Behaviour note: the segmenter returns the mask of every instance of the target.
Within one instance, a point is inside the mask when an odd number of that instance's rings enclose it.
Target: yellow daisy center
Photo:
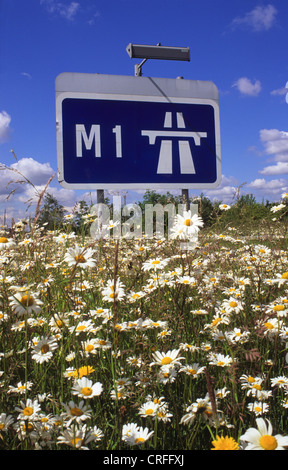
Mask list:
[[[78,331],[82,331],[86,329],[86,325],[80,325],[75,329]]]
[[[76,416],[77,417],[82,416],[83,413],[82,410],[76,407],[75,408],[71,408],[70,412],[72,416]]]
[[[267,328],[265,329],[270,329],[270,330],[274,328],[273,324],[269,322],[266,322],[265,324],[264,322],[264,326]]]
[[[31,407],[27,407],[23,409],[23,414],[26,416],[31,416],[33,413],[33,408]]]
[[[145,439],[141,437],[139,437],[135,439],[135,443],[137,444],[141,444],[141,443],[145,442]]]
[[[72,439],[71,442],[72,446],[75,447],[77,446],[78,442],[83,441],[81,440],[83,439],[79,438],[76,437]]]
[[[276,449],[278,445],[277,441],[274,436],[268,435],[264,435],[260,438],[259,443],[264,450],[274,450]]]
[[[81,390],[82,395],[86,396],[90,396],[92,393],[93,392],[91,388],[89,387],[83,387]]]
[[[254,384],[252,388],[253,388],[260,391],[261,389],[261,385],[257,384]]]
[[[233,301],[232,300],[229,304],[230,307],[235,308],[237,306],[237,302]]]
[[[154,265],[160,264],[160,261],[158,260],[153,260],[152,263]]]
[[[32,296],[28,295],[25,295],[21,297],[20,302],[24,307],[32,306],[34,302],[34,300]]]
[[[171,358],[167,356],[167,357],[162,358],[161,363],[163,365],[167,365],[171,363],[172,361],[172,359]]]
[[[48,344],[44,344],[41,348],[41,352],[42,354],[46,354],[49,350],[49,346]]]
[[[288,279],[288,272],[286,272],[282,274],[281,278],[284,279]]]
[[[8,243],[8,239],[5,237],[0,237],[0,243]]]
[[[275,305],[273,308],[274,311],[283,311],[284,310],[284,306],[282,305]]]
[[[75,259],[76,261],[76,262],[80,263],[84,263],[86,261],[84,256],[81,254],[80,255],[76,255]]]
[[[153,414],[154,410],[152,408],[148,408],[150,409],[145,410],[145,414],[148,415]]]
[[[191,226],[191,219],[187,219],[184,221],[184,225],[187,226]]]

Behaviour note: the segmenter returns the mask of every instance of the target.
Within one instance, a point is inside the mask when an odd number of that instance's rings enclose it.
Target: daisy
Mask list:
[[[42,364],[43,362],[47,362],[52,358],[54,350],[58,348],[58,344],[54,337],[41,337],[41,338],[37,343],[32,346],[32,359],[36,360],[36,362]]]
[[[169,412],[168,408],[166,404],[163,404],[162,406],[161,404],[156,412],[156,416],[152,419],[156,419],[165,423],[167,422],[171,422],[171,418],[173,417],[173,414]]]
[[[256,420],[257,428],[249,428],[241,437],[240,435],[240,440],[248,443],[244,450],[284,450],[288,445],[288,436],[283,436],[279,434],[273,435],[273,428],[271,423],[268,419],[258,418]]]
[[[21,394],[25,394],[27,390],[31,390],[33,383],[29,381],[25,384],[22,384],[22,382],[18,382],[16,387],[9,385],[9,389],[7,393],[14,393]]]
[[[26,290],[26,291],[16,293],[9,297],[11,307],[15,313],[19,316],[26,314],[30,315],[33,313],[37,314],[41,311],[43,303],[37,296],[37,295]]]
[[[63,218],[65,222],[68,222],[72,220],[73,221],[75,217],[75,215],[73,214],[65,214]]]
[[[284,204],[279,204],[274,206],[269,210],[274,213],[281,210],[282,209],[286,207],[286,205]]]
[[[222,302],[222,306],[223,308],[228,314],[233,312],[236,313],[240,313],[241,310],[243,310],[243,306],[241,302],[238,299],[231,297],[227,300],[225,300]]]
[[[230,366],[233,361],[233,359],[228,355],[224,356],[223,354],[216,354],[212,356],[210,361],[209,364],[218,366],[219,367],[225,367]]]
[[[220,204],[219,207],[220,210],[226,211],[230,209],[231,207],[230,205],[226,204]]]
[[[193,363],[192,365],[188,365],[182,366],[179,370],[179,372],[183,372],[187,375],[191,376],[191,377],[195,378],[202,373],[204,373],[205,369],[205,367],[201,367],[198,363]]]
[[[121,300],[125,297],[124,284],[120,281],[119,277],[116,281],[112,280],[109,280],[106,284],[106,286],[102,289],[102,293],[103,299],[109,302],[114,302],[114,300]]]
[[[124,424],[122,430],[122,440],[126,441],[131,435],[136,433],[138,429],[138,425],[135,423],[127,423],[129,424]]]
[[[27,399],[25,402],[21,401],[20,403],[21,407],[15,407],[15,410],[19,412],[18,419],[18,420],[22,420],[27,421],[25,420],[33,421],[39,419],[39,413],[41,410],[41,408],[37,400],[32,401],[31,399]]]
[[[0,250],[4,250],[16,246],[16,244],[14,240],[10,238],[6,238],[5,236],[1,236],[0,239]]]
[[[57,438],[57,442],[60,444],[65,444],[73,448],[85,450],[89,450],[88,449],[85,445],[86,425],[81,426],[80,424],[78,427],[74,426],[70,429],[64,429]]]
[[[154,431],[149,431],[149,428],[137,427],[136,430],[134,426],[133,431],[130,431],[129,435],[127,437],[127,433],[123,435],[123,430],[122,433],[122,438],[127,444],[132,446],[137,445],[141,445],[147,441],[154,433]]]
[[[168,383],[173,383],[176,379],[177,375],[177,371],[175,367],[170,365],[163,365],[165,366],[161,366],[160,370],[158,373],[158,377],[159,383],[161,383],[165,385]]]
[[[142,291],[134,292],[136,291],[130,291],[127,296],[127,300],[132,303],[137,301],[138,300],[142,298],[146,295],[146,293]]]
[[[92,338],[89,340],[85,341],[81,343],[83,351],[83,355],[87,357],[91,354],[97,354],[98,350],[98,341],[96,338]]]
[[[95,442],[100,441],[104,436],[104,435],[101,429],[100,430],[97,426],[93,426],[95,427],[89,429],[88,433],[86,435],[85,439],[85,443],[88,443],[92,441]]]
[[[276,387],[276,386],[280,389],[287,389],[288,387],[288,377],[284,376],[277,376],[279,377],[271,378],[271,385],[272,387]]]
[[[262,415],[263,414],[269,412],[269,405],[265,403],[262,401],[256,401],[252,403],[248,403],[247,408],[250,410],[248,411],[254,412],[256,416]]]
[[[155,270],[154,271],[162,269],[168,264],[169,259],[153,258],[151,258],[143,263],[142,268],[145,271]]]
[[[0,416],[0,432],[5,432],[9,430],[10,426],[14,423],[14,417],[13,419],[12,415],[8,415],[5,413],[1,413]]]
[[[176,215],[174,225],[171,230],[171,234],[172,238],[177,237],[181,238],[181,239],[185,238],[189,238],[191,236],[196,235],[199,231],[201,227],[203,227],[204,223],[201,217],[196,214],[192,215],[191,210],[187,211],[183,211],[183,216],[179,214]]]
[[[67,252],[64,257],[64,261],[70,266],[74,266],[76,265],[82,268],[92,268],[96,266],[96,261],[93,257],[94,252],[93,252],[92,248],[86,248],[86,249],[76,244],[74,248],[68,248]]]
[[[114,400],[126,400],[129,395],[129,394],[125,388],[124,386],[118,385],[116,383],[116,387],[115,388],[111,390],[110,395],[111,399]]]
[[[155,416],[157,411],[159,407],[159,404],[154,402],[155,401],[149,401],[145,403],[138,409],[138,414],[142,417],[151,417]]]
[[[86,333],[92,332],[94,325],[90,319],[85,321],[80,322],[75,326],[70,327],[69,330],[71,333],[75,333],[77,336],[83,332]]]
[[[111,348],[112,346],[112,345],[111,341],[102,339],[100,338],[96,338],[95,344],[97,348],[104,350],[107,350]]]
[[[215,390],[215,398],[218,399],[222,399],[226,397],[230,394],[230,392],[225,386],[224,388]]]
[[[103,387],[101,383],[97,382],[93,384],[92,380],[88,379],[87,377],[83,377],[83,378],[76,380],[72,388],[72,394],[82,398],[85,399],[90,399],[94,397],[94,396],[98,396],[102,393]]]
[[[225,336],[229,342],[234,343],[232,344],[240,343],[242,344],[248,341],[250,336],[250,332],[246,331],[241,331],[241,329],[239,328],[234,328],[233,330],[226,333]]]
[[[72,399],[68,404],[62,403],[62,404],[65,409],[65,410],[61,415],[61,416],[65,422],[65,426],[69,427],[72,422],[76,421],[78,424],[90,418],[91,417],[92,409],[88,406],[84,404],[84,400],[80,401],[79,405],[75,404],[75,403]]]
[[[196,281],[194,277],[186,275],[187,276],[179,276],[177,280],[177,283],[187,285],[194,286],[196,285]]]
[[[261,383],[263,382],[263,378],[258,376],[254,377],[249,375],[243,374],[239,379],[241,384],[241,388],[244,389],[249,389],[253,387],[255,386],[253,385],[259,385],[259,386],[261,390]]]
[[[263,327],[265,328],[264,333],[264,335],[269,337],[272,338],[276,335],[278,335],[282,327],[282,323],[277,317],[275,318],[268,318],[267,321],[264,322]]]
[[[281,273],[277,273],[276,275],[276,279],[272,279],[271,283],[277,283],[278,285],[278,287],[280,287],[288,281],[288,272],[284,271],[286,272]]]
[[[196,401],[186,408],[186,414],[181,418],[180,423],[180,424],[184,424],[186,425],[194,421],[196,417],[197,416],[201,416],[205,421],[209,420],[213,417],[213,413],[211,404],[209,400],[205,398],[203,399],[202,400],[201,398],[196,400]]]
[[[152,356],[154,360],[154,362],[150,363],[150,367],[152,365],[158,365],[162,366],[169,365],[173,366],[177,365],[181,365],[181,364],[180,360],[185,359],[184,357],[180,357],[178,356],[180,351],[180,349],[173,349],[175,350],[170,350],[166,353],[158,351],[152,354]]]
[[[68,324],[68,319],[64,318],[62,315],[55,313],[49,322],[49,325],[52,332],[57,333],[62,333],[66,326],[67,328]]]

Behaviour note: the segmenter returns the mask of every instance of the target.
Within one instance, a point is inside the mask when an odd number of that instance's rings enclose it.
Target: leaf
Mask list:
[[[262,357],[258,350],[255,348],[249,351],[245,352],[245,359],[250,362],[253,362],[260,359]]]

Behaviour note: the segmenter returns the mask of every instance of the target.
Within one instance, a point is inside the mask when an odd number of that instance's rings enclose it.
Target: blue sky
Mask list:
[[[175,78],[182,75],[185,79],[213,81],[219,90],[222,172],[222,183],[218,188],[200,191],[190,190],[189,195],[196,195],[201,192],[213,199],[230,203],[237,187],[242,186],[242,193],[253,193],[258,200],[280,201],[282,193],[288,191],[288,102],[287,95],[288,69],[287,56],[288,4],[286,0],[257,1],[249,0],[80,0],[0,0],[0,23],[1,33],[0,56],[0,163],[7,167],[0,171],[0,218],[5,210],[8,217],[22,217],[31,202],[35,200],[35,189],[41,191],[51,175],[57,170],[55,101],[55,79],[62,72],[94,73],[134,76],[134,65],[140,60],[130,59],[126,51],[128,43],[190,47],[191,62],[184,62],[148,60],[143,67],[143,76]],[[63,189],[55,176],[49,190],[69,211],[85,195],[85,191]],[[34,185],[10,183],[20,176],[7,168],[20,171]],[[140,201],[143,192],[128,194],[128,200]],[[31,205],[28,211],[33,213],[35,206]],[[8,194],[14,189],[14,193],[7,199]]]

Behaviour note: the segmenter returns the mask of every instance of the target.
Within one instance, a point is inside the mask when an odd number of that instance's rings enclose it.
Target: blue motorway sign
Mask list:
[[[56,90],[58,173],[59,181],[64,187],[90,189],[123,188],[127,189],[176,188],[206,188],[218,186],[221,178],[219,123],[219,110],[215,86],[205,82],[204,91],[198,81],[191,83],[190,89],[184,87],[186,80],[175,79],[174,89],[169,80],[159,79],[146,79],[146,88],[142,77],[118,77],[121,83],[117,90],[117,76],[90,76],[86,86],[82,82],[85,76],[78,77],[78,87],[75,92],[75,73],[74,80],[68,80],[67,91],[63,88]],[[104,81],[104,77],[114,81],[114,88]],[[206,92],[209,97],[201,97]],[[174,93],[170,97],[167,92]],[[193,92],[193,96],[187,96]]]

